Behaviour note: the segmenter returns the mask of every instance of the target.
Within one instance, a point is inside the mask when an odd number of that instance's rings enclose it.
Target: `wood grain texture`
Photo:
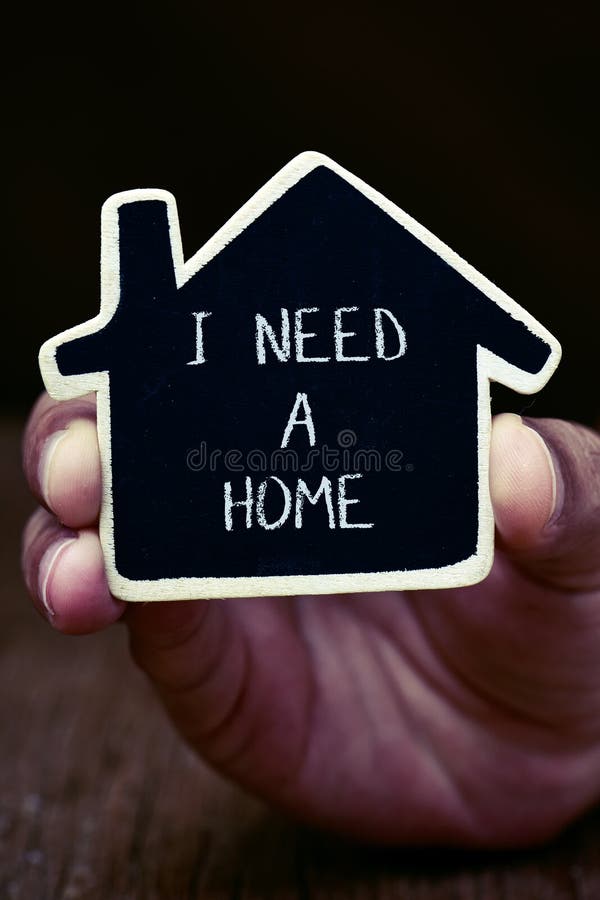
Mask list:
[[[19,529],[31,505],[18,472],[19,423],[4,424],[0,432],[0,477],[2,528],[0,555],[3,570],[0,641],[0,898],[8,900],[265,900],[338,900],[596,900],[600,895],[600,811],[591,814],[548,847],[525,852],[495,854],[362,848],[297,826],[268,811],[208,771],[181,743],[165,720],[147,684],[128,659],[125,630],[119,626],[100,636],[73,639],[55,634],[38,617],[25,596],[18,569]]]

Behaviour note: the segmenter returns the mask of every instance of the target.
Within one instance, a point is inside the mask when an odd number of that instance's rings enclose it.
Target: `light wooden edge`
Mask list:
[[[493,561],[494,522],[488,483],[491,424],[489,381],[497,381],[524,395],[537,392],[546,384],[560,361],[561,348],[554,336],[518,304],[420,224],[377,191],[321,153],[307,151],[294,158],[247,201],[189,260],[184,261],[175,197],[168,192],[157,189],[138,189],[111,195],[102,208],[101,241],[101,305],[98,315],[44,342],[38,358],[46,389],[53,398],[64,401],[94,391],[98,396],[98,434],[103,482],[100,533],[109,585],[114,595],[128,601],[142,601],[223,597],[264,596],[446,588],[474,584],[487,576]],[[55,364],[57,348],[70,340],[100,331],[111,319],[119,302],[119,256],[118,209],[125,203],[154,199],[166,202],[177,286],[184,284],[299,180],[318,166],[326,166],[357,189],[497,304],[550,346],[550,357],[541,371],[533,375],[521,370],[481,347],[477,348],[479,525],[476,554],[463,561],[444,568],[392,572],[224,578],[188,578],[133,581],[119,574],[115,564],[108,371],[63,377]]]

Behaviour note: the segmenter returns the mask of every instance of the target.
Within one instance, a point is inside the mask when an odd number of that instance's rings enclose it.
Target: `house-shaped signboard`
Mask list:
[[[390,201],[324,156],[305,152],[288,164],[186,263],[183,258],[175,199],[159,189],[117,193],[104,205],[102,223],[102,301],[99,316],[45,343],[39,358],[48,392],[61,400],[96,390],[104,493],[100,528],[110,586],[116,596],[130,600],[336,592],[449,586],[472,583],[485,577],[493,558],[493,522],[488,489],[490,417],[489,380],[497,380],[524,394],[541,389],[561,356],[558,342],[525,311]]]

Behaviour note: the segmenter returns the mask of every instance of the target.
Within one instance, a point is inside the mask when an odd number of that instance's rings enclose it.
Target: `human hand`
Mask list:
[[[152,681],[178,730],[206,761],[247,788],[305,820],[374,841],[492,846],[526,844],[548,838],[600,797],[600,436],[578,425],[554,420],[529,420],[535,431],[510,414],[496,417],[492,434],[490,481],[497,531],[496,557],[490,576],[477,586],[440,591],[127,604],[112,598],[107,586],[97,528],[101,492],[94,396],[58,403],[43,394],[33,410],[24,439],[24,470],[40,505],[25,528],[23,570],[36,607],[58,631],[74,634],[100,630],[121,617],[129,629],[132,655]]]

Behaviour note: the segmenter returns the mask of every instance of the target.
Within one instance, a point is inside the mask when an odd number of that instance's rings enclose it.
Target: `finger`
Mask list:
[[[37,609],[58,631],[71,634],[88,633],[102,629],[120,617],[125,609],[125,603],[112,597],[107,584],[102,553],[97,532],[91,529],[77,531],[64,527],[46,510],[38,509],[31,517],[25,529],[23,540],[22,564],[25,581]]]
[[[214,740],[213,731],[219,732],[219,723],[228,719],[243,688],[246,654],[240,626],[226,613],[226,600],[211,601],[186,601],[170,603],[130,604],[125,619],[130,632],[130,644],[133,658],[154,683],[174,720],[183,727],[185,736],[194,744],[214,756]]]
[[[188,742],[218,769],[267,794],[297,769],[304,749],[308,708],[313,688],[309,671],[310,659],[303,641],[299,640],[294,608],[289,598],[254,598],[244,601],[223,599],[139,604],[128,604],[125,620],[130,632],[130,642],[133,658],[152,681],[172,719]]]
[[[89,526],[98,519],[101,495],[100,458],[96,430],[96,407],[94,394],[64,402],[53,401],[47,394],[43,394],[34,407],[25,431],[23,450],[24,471],[31,489],[35,496],[66,525],[75,528]]]
[[[551,419],[524,419],[511,415],[502,415],[495,418],[492,433],[490,467],[490,489],[500,544],[522,570],[553,586],[573,590],[593,590],[600,587],[600,435],[580,425]]]

